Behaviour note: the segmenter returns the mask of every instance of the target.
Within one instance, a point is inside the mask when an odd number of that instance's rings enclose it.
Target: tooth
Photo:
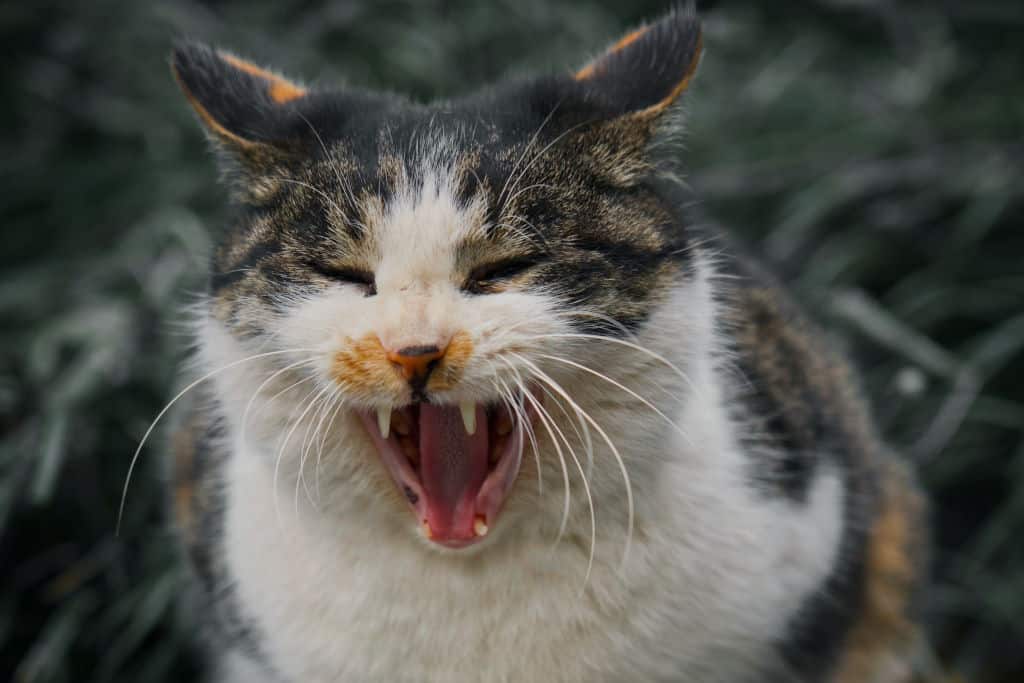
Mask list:
[[[460,407],[461,413],[466,432],[471,435],[475,433],[476,429],[476,407],[474,402],[461,402]]]
[[[432,533],[428,522],[424,520],[421,524],[421,532],[424,537],[428,539],[432,539]]]
[[[377,408],[377,416],[378,426],[382,437],[386,439],[389,437],[390,429],[391,412],[390,408]]]
[[[474,530],[477,536],[484,536],[488,533],[488,528],[482,516],[476,516],[474,523]]]

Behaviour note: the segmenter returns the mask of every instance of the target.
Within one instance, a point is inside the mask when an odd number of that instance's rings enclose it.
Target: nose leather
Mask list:
[[[433,345],[425,345],[421,346],[410,346],[394,351],[387,352],[387,358],[406,380],[412,383],[421,384],[425,382],[430,373],[446,353],[447,347],[443,348]]]

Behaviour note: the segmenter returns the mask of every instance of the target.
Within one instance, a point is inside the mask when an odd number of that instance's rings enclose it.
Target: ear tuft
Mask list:
[[[656,22],[630,32],[614,44],[602,55],[575,73],[574,79],[611,107],[616,114],[637,113],[657,114],[662,112],[687,89],[699,63],[702,47],[702,35],[700,23],[691,9],[674,11]]]
[[[261,143],[274,143],[281,132],[281,126],[277,125],[285,115],[284,106],[306,96],[308,92],[304,88],[280,76],[233,55],[196,43],[177,44],[171,54],[171,69],[180,87],[208,130],[223,142],[236,148],[249,149]]]

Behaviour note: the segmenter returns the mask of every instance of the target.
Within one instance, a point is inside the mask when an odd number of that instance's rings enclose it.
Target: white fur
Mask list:
[[[294,356],[313,360],[310,380],[272,401],[266,398],[304,375],[285,372],[255,400],[244,436],[242,418],[257,387],[290,356],[249,363],[217,376],[217,392],[229,419],[232,450],[228,481],[227,552],[243,607],[258,620],[271,660],[288,681],[745,681],[767,657],[802,597],[817,589],[830,570],[842,530],[842,488],[835,472],[820,471],[810,490],[807,510],[760,496],[750,487],[748,465],[723,402],[709,265],[701,262],[696,280],[677,286],[634,342],[666,357],[688,375],[687,382],[654,358],[614,343],[552,336],[572,332],[553,300],[541,294],[462,295],[451,267],[454,245],[480,224],[476,212],[456,206],[442,167],[420,188],[411,187],[375,228],[378,296],[366,298],[344,286],[297,304],[276,330],[275,348],[314,349]],[[543,368],[606,430],[626,461],[637,508],[631,550],[623,565],[628,513],[623,477],[611,451],[593,429],[594,461],[588,476],[597,516],[595,564],[584,587],[590,545],[590,519],[579,475],[570,459],[571,511],[565,536],[555,545],[563,504],[563,472],[546,431],[538,427],[543,494],[537,493],[537,467],[526,454],[520,480],[486,541],[465,551],[445,551],[426,542],[346,403],[335,419],[319,419],[312,408],[282,451],[281,442],[296,415],[296,402],[316,390],[333,391],[327,370],[334,352],[366,333],[377,333],[385,345],[434,343],[464,329],[476,346],[464,380],[445,400],[495,400],[494,376],[514,380],[504,358],[526,375],[528,365],[507,354],[510,348]],[[202,333],[202,356],[211,369],[267,349],[245,347],[216,322],[208,319]],[[675,426],[609,383],[568,366],[539,358],[540,353],[562,356],[605,373],[649,399],[674,421]],[[548,403],[553,416],[585,461],[576,427]],[[301,454],[323,434],[323,457]],[[382,394],[375,403],[387,406],[397,399]]]

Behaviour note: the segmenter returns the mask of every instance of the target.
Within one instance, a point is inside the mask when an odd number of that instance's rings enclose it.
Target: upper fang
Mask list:
[[[390,430],[391,412],[391,408],[377,408],[377,420],[379,429],[382,436],[386,440],[389,436]]]
[[[474,434],[476,430],[476,408],[474,403],[470,402],[462,402],[460,405],[460,409],[464,425],[467,433],[470,435]]]

